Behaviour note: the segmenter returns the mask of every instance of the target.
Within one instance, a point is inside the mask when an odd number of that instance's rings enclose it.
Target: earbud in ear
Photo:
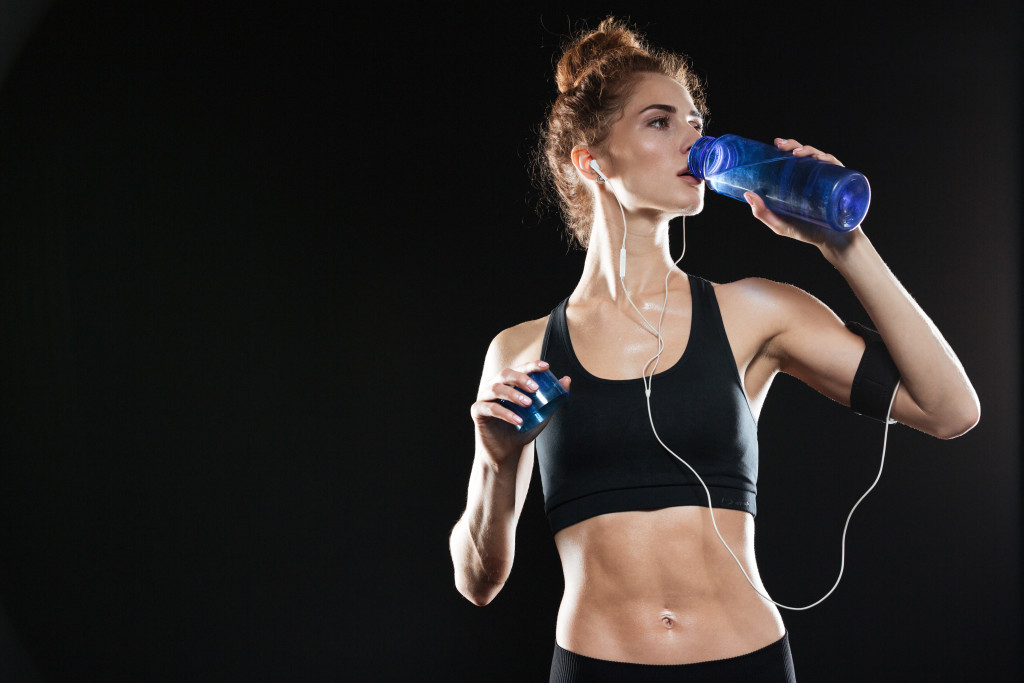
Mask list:
[[[592,159],[588,164],[591,169],[598,175],[600,180],[599,182],[603,182],[607,181],[607,177],[602,172],[598,163],[596,159]]]

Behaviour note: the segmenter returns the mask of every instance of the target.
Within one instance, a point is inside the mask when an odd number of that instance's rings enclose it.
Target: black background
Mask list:
[[[583,253],[570,250],[555,212],[538,213],[529,168],[536,130],[554,93],[552,65],[565,34],[610,12],[632,19],[654,44],[688,53],[708,89],[709,133],[791,137],[830,151],[871,179],[874,200],[864,227],[881,254],[956,349],[982,400],[982,423],[965,437],[946,443],[898,426],[890,434],[886,472],[851,524],[844,580],[831,598],[810,612],[784,613],[802,681],[1015,680],[1020,666],[1019,510],[1020,12],[1011,1],[903,13],[895,7],[722,3],[649,7],[636,3],[528,6],[342,10],[339,4],[141,2],[44,2],[0,72],[0,293],[2,297],[0,477],[0,677],[12,680],[546,680],[562,578],[535,481],[519,528],[516,566],[507,587],[487,609],[474,608],[454,590],[446,535],[462,510],[473,447],[468,415],[487,342],[504,327],[544,315],[573,288]],[[805,605],[826,592],[836,577],[843,520],[877,470],[883,428],[780,376],[762,412],[758,555],[764,581],[777,601]],[[755,274],[805,287],[846,319],[865,319],[844,281],[812,248],[775,238],[738,202],[710,195],[704,213],[690,221],[685,269],[719,282]]]

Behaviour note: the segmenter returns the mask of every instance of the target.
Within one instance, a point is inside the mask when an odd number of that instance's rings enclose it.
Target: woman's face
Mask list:
[[[652,211],[672,216],[697,214],[703,207],[704,183],[688,173],[688,153],[691,146],[702,135],[703,120],[687,90],[672,78],[659,74],[643,74],[624,108],[622,117],[614,123],[598,157],[602,168],[613,180],[617,198],[632,211]]]

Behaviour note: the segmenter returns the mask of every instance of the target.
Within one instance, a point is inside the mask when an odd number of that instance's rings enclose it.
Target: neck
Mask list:
[[[626,266],[625,285],[634,301],[655,297],[660,299],[664,294],[666,273],[675,267],[670,251],[668,218],[659,213],[633,213],[625,211],[626,228],[624,232],[622,211],[614,198],[602,197],[603,201],[598,204],[581,279],[575,294],[588,298],[595,297],[609,299],[619,304],[628,306],[619,276],[620,256],[625,231]]]

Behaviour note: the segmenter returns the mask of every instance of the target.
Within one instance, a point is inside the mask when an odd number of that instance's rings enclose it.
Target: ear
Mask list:
[[[582,145],[578,145],[573,148],[571,155],[572,161],[578,172],[586,179],[596,183],[602,182],[600,177],[590,165],[591,161],[596,161],[596,159],[588,148]],[[607,171],[602,170],[607,176]]]

